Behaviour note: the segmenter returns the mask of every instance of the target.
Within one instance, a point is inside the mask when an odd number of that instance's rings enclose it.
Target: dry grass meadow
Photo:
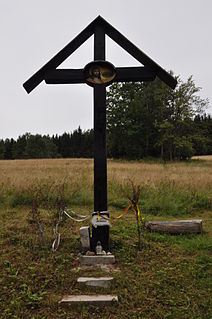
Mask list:
[[[50,318],[75,319],[113,319],[117,318],[126,319],[212,319],[212,157],[193,158],[190,162],[163,163],[151,161],[124,161],[108,160],[108,206],[112,216],[121,213],[129,203],[126,195],[131,193],[130,180],[141,186],[140,209],[146,220],[188,219],[199,218],[203,219],[204,234],[178,236],[148,233],[144,228],[142,232],[142,250],[138,251],[136,221],[132,209],[123,219],[113,222],[111,230],[111,251],[115,254],[119,271],[113,272],[114,282],[111,288],[106,290],[77,287],[76,279],[81,276],[108,276],[108,269],[83,269],[77,268],[80,249],[79,227],[87,222],[80,224],[67,219],[60,225],[61,242],[57,251],[53,254],[51,247],[54,237],[53,231],[57,218],[57,200],[61,195],[65,204],[77,211],[87,213],[93,211],[93,159],[57,159],[0,161],[0,299],[0,319],[46,319]],[[89,307],[63,308],[57,303],[64,294],[91,294],[96,293],[113,293],[119,295],[119,304],[103,310]],[[32,215],[32,203],[36,198],[38,206],[38,218],[43,229],[42,239]]]
[[[179,190],[190,191],[212,195],[212,156],[204,156],[202,157],[194,157],[194,161],[186,163],[182,162],[163,164],[155,162],[136,162],[118,161],[108,160],[108,191],[109,195],[114,192],[114,188],[127,187],[130,179],[136,184],[141,185],[141,188],[159,188],[165,184],[171,188],[175,188]],[[11,189],[18,192],[33,189],[35,185],[52,187],[51,185],[66,182],[70,195],[76,192],[81,192],[84,194],[88,192],[91,197],[93,186],[93,160],[89,159],[46,159],[42,160],[22,160],[0,161],[0,182],[3,189]]]
[[[142,204],[144,213],[156,215],[180,215],[194,212],[200,210],[210,210],[212,207],[212,162],[211,157],[203,157],[203,159],[195,159],[187,163],[180,162],[163,164],[158,162],[118,161],[108,160],[108,203],[109,209],[117,208],[122,210],[127,204],[126,193],[130,193],[130,180],[134,182],[136,185],[140,185],[142,190],[140,203]],[[26,205],[30,205],[34,196],[39,192],[42,193],[41,204],[45,207],[47,200],[52,204],[64,186],[64,195],[66,204],[73,207],[80,206],[86,209],[93,210],[93,160],[89,159],[45,159],[43,160],[24,160],[0,161],[0,200],[4,205],[13,207]]]

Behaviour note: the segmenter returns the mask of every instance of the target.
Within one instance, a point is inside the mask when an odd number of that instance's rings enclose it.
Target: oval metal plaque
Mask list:
[[[115,68],[110,62],[104,61],[98,60],[100,61],[95,61],[91,62],[85,66],[84,71],[85,80],[87,84],[91,86],[98,85],[106,85],[106,86],[112,83],[116,75],[116,71]]]

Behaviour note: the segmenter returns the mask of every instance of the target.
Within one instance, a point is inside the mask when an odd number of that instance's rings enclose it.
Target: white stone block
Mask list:
[[[81,256],[80,259],[80,265],[95,265],[99,264],[101,265],[110,264],[114,264],[115,262],[115,256],[113,255],[98,255],[94,256]]]
[[[68,296],[64,296],[60,302],[60,304],[76,304],[94,305],[99,306],[110,305],[114,302],[118,302],[118,297],[115,295],[66,295]]]
[[[88,286],[97,287],[103,287],[105,288],[110,287],[113,279],[113,277],[97,277],[99,278],[91,277],[81,277],[77,279],[77,282],[81,284],[84,284]]]
[[[80,239],[84,253],[85,252],[87,251],[90,250],[90,227],[88,226],[84,226],[86,227],[81,227],[80,230]]]

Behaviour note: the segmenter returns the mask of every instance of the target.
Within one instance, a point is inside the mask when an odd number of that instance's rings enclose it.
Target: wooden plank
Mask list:
[[[156,75],[163,81],[173,89],[176,87],[177,83],[176,79],[174,78],[159,65],[151,59],[151,58],[138,48],[130,41],[116,29],[105,20],[101,17],[101,24],[104,25],[105,30],[107,35],[118,44],[131,55],[137,60],[145,66],[147,66],[151,68],[153,72],[156,72]]]
[[[45,74],[45,82],[48,84],[70,84],[85,83],[84,75],[83,73],[83,69],[55,69]],[[146,67],[119,67],[121,68],[116,68],[116,76],[114,80],[114,82],[145,81],[151,81],[155,79],[156,75]]]
[[[85,83],[84,75],[83,73],[83,69],[54,69],[56,70],[49,71],[49,72],[45,74],[45,82],[48,84],[70,84]]]
[[[94,211],[107,211],[107,166],[106,143],[106,88],[101,85],[94,85]],[[103,28],[99,26],[95,27],[94,40],[94,60],[105,60],[105,33]]]
[[[146,67],[118,67],[120,68],[116,68],[116,78],[115,76],[114,82],[126,82],[147,81],[152,81],[155,79],[156,75],[155,73],[150,70]]]
[[[52,69],[55,69],[64,61],[77,49],[93,34],[95,25],[98,21],[98,17],[93,21],[81,32],[71,41],[60,51],[49,61],[40,69],[23,84],[23,86],[27,92],[28,93],[29,93],[38,85],[43,81],[47,72]]]
[[[146,228],[150,231],[163,233],[178,234],[183,234],[202,233],[202,220],[180,220],[176,221],[150,221],[146,223]]]
[[[107,211],[107,165],[106,144],[106,90],[104,86],[97,86],[97,84],[94,88],[94,211]]]
[[[94,60],[105,60],[105,32],[104,27],[100,26],[102,25],[97,24],[95,27],[94,36]]]

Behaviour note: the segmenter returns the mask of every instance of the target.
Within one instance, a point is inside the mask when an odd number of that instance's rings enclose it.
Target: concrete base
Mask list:
[[[102,287],[106,288],[110,287],[113,279],[113,277],[101,277],[97,278],[93,277],[81,277],[79,278],[78,278],[77,282],[81,284],[85,284],[86,286],[97,287]]]
[[[106,264],[114,264],[115,262],[115,256],[113,255],[103,255],[97,256],[98,255],[94,256],[81,256],[80,259],[80,265],[89,265]]]
[[[118,297],[115,295],[71,295],[67,296],[64,296],[60,302],[60,304],[64,305],[66,304],[77,305],[77,304],[92,305],[101,306],[110,305],[114,302],[116,302],[118,301]]]

